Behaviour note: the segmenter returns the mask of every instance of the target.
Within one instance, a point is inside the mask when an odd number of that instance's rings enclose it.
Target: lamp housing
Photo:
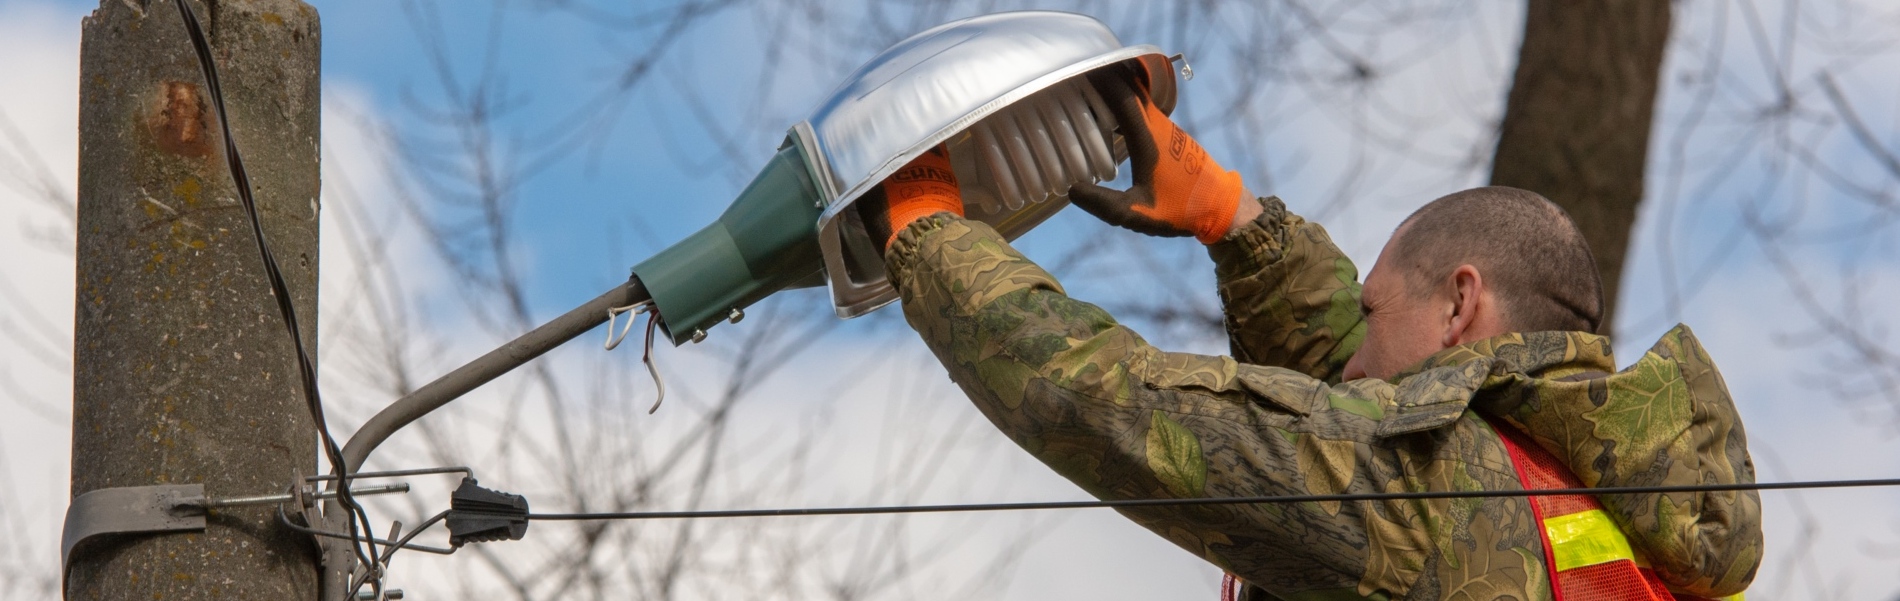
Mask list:
[[[947,143],[969,214],[1013,240],[1067,206],[1068,185],[1111,179],[1125,152],[1104,106],[1082,75],[1095,69],[1128,61],[1146,73],[1150,97],[1165,114],[1173,112],[1177,87],[1171,60],[1153,45],[1125,46],[1103,23],[1085,15],[1050,11],[1020,11],[980,16],[947,23],[911,36],[873,57],[830,93],[808,119],[793,126],[777,154],[716,222],[633,268],[648,291],[674,344],[703,338],[705,330],[779,289],[827,284],[835,313],[844,319],[866,314],[896,299],[879,254],[852,205],[883,180],[930,148]]]

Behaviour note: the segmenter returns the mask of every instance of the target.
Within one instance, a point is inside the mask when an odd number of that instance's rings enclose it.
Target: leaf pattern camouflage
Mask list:
[[[1423,370],[1487,359],[1495,361],[1492,374],[1471,403],[1474,409],[1506,419],[1560,459],[1588,486],[1652,486],[1754,482],[1754,472],[1741,423],[1726,386],[1707,353],[1687,326],[1677,325],[1627,369],[1614,374],[1609,339],[1581,332],[1541,332],[1505,335],[1440,352],[1412,369]],[[1754,577],[1762,554],[1759,494],[1743,492],[1602,495],[1599,499],[1644,558],[1672,588],[1707,598],[1741,592]],[[1525,375],[1541,365],[1552,365],[1535,378]]]
[[[1207,249],[1217,266],[1216,273],[1233,358],[1246,363],[1287,368],[1334,383],[1366,334],[1360,301],[1361,287],[1355,265],[1336,248],[1324,228],[1287,211],[1278,197],[1261,198],[1263,213],[1250,225],[1239,229]]]
[[[1253,496],[1434,490],[1515,490],[1521,487],[1499,437],[1474,410],[1495,411],[1534,433],[1560,456],[1598,466],[1585,481],[1664,484],[1752,478],[1739,424],[1714,369],[1686,329],[1679,329],[1629,371],[1611,376],[1608,341],[1591,335],[1558,333],[1509,336],[1449,349],[1397,379],[1336,382],[1340,368],[1363,338],[1355,270],[1320,230],[1265,199],[1268,212],[1210,250],[1217,262],[1235,352],[1249,360],[1159,351],[1096,306],[1067,297],[1058,283],[984,224],[941,213],[912,223],[886,253],[892,280],[902,294],[904,314],[982,413],[1021,447],[1095,497],[1106,499]],[[1375,599],[1550,599],[1544,556],[1531,506],[1522,498],[1125,509],[1124,515],[1187,551],[1245,579],[1251,598],[1288,600]],[[1722,594],[1746,584],[1759,557],[1758,503],[1749,495],[1604,500],[1635,535],[1631,538],[1687,593]],[[1547,420],[1561,424],[1546,436],[1540,429]]]

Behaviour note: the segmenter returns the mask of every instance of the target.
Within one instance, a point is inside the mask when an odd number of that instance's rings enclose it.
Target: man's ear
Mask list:
[[[1458,267],[1451,274],[1448,282],[1452,312],[1441,341],[1442,345],[1447,348],[1481,338],[1474,335],[1473,329],[1478,320],[1481,300],[1485,292],[1485,284],[1479,271],[1472,265],[1466,264]]]

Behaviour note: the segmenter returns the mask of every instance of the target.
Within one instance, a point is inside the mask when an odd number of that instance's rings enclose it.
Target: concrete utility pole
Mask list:
[[[203,482],[207,496],[225,497],[285,492],[295,479],[316,471],[315,433],[298,382],[298,368],[225,161],[223,143],[198,62],[173,0],[105,0],[83,23],[71,494],[112,487]],[[265,231],[281,264],[312,356],[317,335],[319,152],[319,20],[315,10],[297,0],[192,0],[217,59],[232,127],[254,185]],[[273,507],[214,510],[203,533],[123,536],[75,549],[66,586],[71,599],[315,599],[318,559],[311,540],[277,524]]]

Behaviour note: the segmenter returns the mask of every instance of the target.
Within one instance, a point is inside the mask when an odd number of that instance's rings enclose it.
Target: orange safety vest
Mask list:
[[[1531,496],[1531,507],[1541,527],[1539,532],[1547,559],[1546,566],[1555,601],[1711,601],[1704,598],[1671,593],[1631,546],[1627,538],[1594,497],[1587,495]],[[1566,465],[1509,424],[1487,419],[1505,446],[1524,489],[1543,490],[1585,487]],[[1232,573],[1224,575],[1221,601],[1233,601],[1242,587]],[[1738,593],[1718,601],[1743,601],[1743,595]]]

